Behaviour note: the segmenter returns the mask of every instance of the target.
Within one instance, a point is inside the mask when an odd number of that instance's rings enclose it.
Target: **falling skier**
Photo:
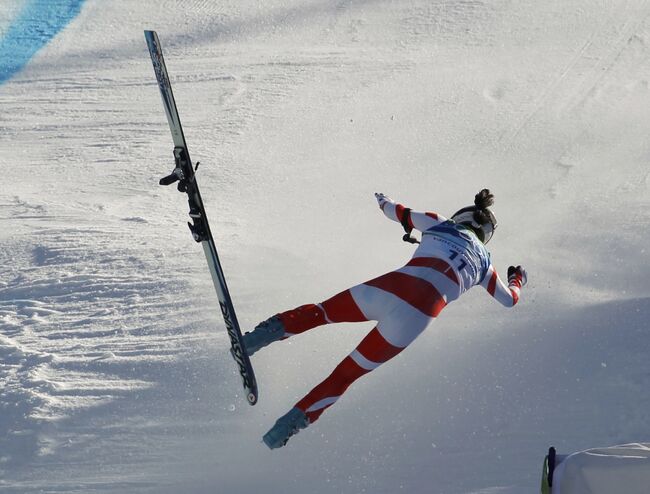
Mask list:
[[[260,324],[252,332],[244,334],[244,344],[249,355],[275,341],[287,338],[325,324],[374,320],[378,323],[350,355],[345,358],[324,381],[313,389],[286,414],[279,419],[263,438],[266,445],[272,449],[284,446],[292,435],[317,420],[324,410],[333,404],[355,380],[386,362],[406,348],[448,304],[475,285],[481,285],[498,301],[506,307],[512,307],[518,302],[521,287],[527,283],[527,273],[521,266],[510,266],[508,270],[508,286],[502,282],[490,260],[490,255],[485,246],[491,238],[496,227],[496,219],[489,209],[495,198],[486,188],[475,195],[474,205],[459,210],[449,220],[435,213],[413,211],[395,202],[383,194],[375,194],[380,208],[389,219],[401,223],[406,232],[405,241],[418,242],[409,235],[414,228],[422,233],[422,241],[409,262],[401,268],[346,290],[319,304],[308,304],[273,316]]]

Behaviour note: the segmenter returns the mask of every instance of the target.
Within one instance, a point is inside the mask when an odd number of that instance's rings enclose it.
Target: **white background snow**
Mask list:
[[[642,1],[315,1],[87,0],[76,18],[0,88],[0,153],[3,157],[0,222],[0,492],[379,493],[492,494],[538,492],[542,459],[550,444],[565,452],[650,439],[649,223],[650,217],[650,3]],[[530,276],[518,307],[506,311],[478,287],[449,307],[409,349],[358,382],[318,422],[275,452],[260,443],[268,428],[354,348],[373,323],[324,327],[267,349],[253,358],[260,388],[259,405],[246,405],[203,254],[185,226],[187,205],[183,195],[156,182],[173,168],[171,139],[142,30],[159,32],[192,158],[202,162],[198,176],[239,318],[245,330],[276,312],[323,299],[347,287],[403,265],[412,252],[398,224],[385,220],[372,195],[378,190],[413,208],[449,214],[470,203],[481,187],[494,191],[499,228],[489,246],[494,264],[504,274],[509,264],[524,264]],[[0,5],[0,36],[25,2],[5,0]]]

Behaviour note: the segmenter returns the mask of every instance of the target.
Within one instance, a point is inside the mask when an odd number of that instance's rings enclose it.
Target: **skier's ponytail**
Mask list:
[[[481,226],[491,221],[490,213],[488,208],[494,204],[494,195],[487,189],[483,189],[475,195],[474,203],[477,209],[474,214],[474,218]]]
[[[486,209],[494,204],[494,195],[487,189],[483,189],[475,195],[474,204],[480,209]]]

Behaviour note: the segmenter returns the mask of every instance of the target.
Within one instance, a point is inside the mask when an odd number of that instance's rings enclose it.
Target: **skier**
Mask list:
[[[350,355],[345,358],[324,381],[313,389],[286,414],[279,419],[262,439],[270,449],[283,447],[292,435],[316,421],[326,408],[332,405],[355,380],[386,362],[406,348],[448,304],[475,285],[481,285],[498,301],[506,307],[512,307],[518,302],[521,288],[527,281],[526,271],[520,266],[510,266],[508,270],[508,286],[502,282],[490,260],[490,255],[485,246],[492,236],[497,224],[493,214],[488,208],[494,203],[494,198],[487,188],[475,195],[474,205],[459,210],[449,220],[435,213],[412,211],[381,193],[375,193],[380,208],[389,219],[401,223],[405,230],[404,240],[418,243],[409,235],[414,228],[422,233],[422,240],[410,261],[403,267],[346,290],[319,304],[307,304],[273,316],[259,324],[253,331],[244,335],[244,344],[249,356],[273,342],[287,338],[325,324],[374,320],[378,323]]]

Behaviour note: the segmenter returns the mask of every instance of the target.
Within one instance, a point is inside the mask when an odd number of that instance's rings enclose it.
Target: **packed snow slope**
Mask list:
[[[0,492],[374,493],[513,494],[537,491],[542,458],[550,444],[562,452],[649,439],[650,263],[647,244],[650,215],[650,3],[641,1],[342,1],[58,0],[39,10],[36,2],[4,0],[0,5],[0,46],[43,46],[32,54],[2,52],[0,63],[11,75],[0,87],[0,151],[4,159],[0,204]],[[495,194],[499,227],[489,247],[502,275],[510,263],[526,266],[530,277],[518,307],[506,311],[478,287],[454,304],[405,352],[356,383],[332,409],[280,451],[269,451],[260,440],[269,427],[355,347],[373,323],[329,326],[269,347],[254,357],[261,398],[255,408],[246,405],[202,251],[185,228],[187,205],[183,195],[156,183],[173,168],[172,143],[143,35],[144,28],[159,32],[192,157],[202,162],[198,176],[239,318],[245,330],[276,312],[323,299],[347,287],[402,265],[412,252],[398,224],[385,220],[372,195],[378,190],[413,208],[449,214],[470,203],[478,190],[488,186]]]

